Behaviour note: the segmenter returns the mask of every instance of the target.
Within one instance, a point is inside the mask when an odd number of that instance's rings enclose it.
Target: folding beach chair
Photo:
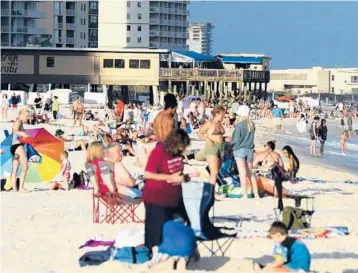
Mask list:
[[[131,222],[140,223],[144,222],[136,215],[136,210],[143,201],[140,199],[134,199],[118,193],[114,180],[113,164],[106,161],[94,161],[96,162],[86,164],[86,171],[90,180],[94,186],[92,197],[93,201],[93,223],[107,223],[114,224],[118,221],[121,223],[129,223]],[[101,208],[104,208],[105,213],[101,216]]]
[[[220,227],[214,225],[209,216],[209,210],[213,207],[215,198],[214,197],[214,185],[208,183],[196,182],[191,182],[182,184],[184,205],[192,227],[197,237],[198,243],[204,246],[212,256],[224,256],[236,237],[237,233],[237,227],[234,228]],[[237,225],[240,221],[236,221]]]

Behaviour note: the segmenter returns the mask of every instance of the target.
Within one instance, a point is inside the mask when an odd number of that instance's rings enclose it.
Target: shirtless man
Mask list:
[[[164,98],[165,105],[164,110],[159,113],[154,120],[153,129],[158,141],[162,142],[165,141],[170,134],[175,128],[175,122],[174,115],[176,112],[177,105],[177,101],[174,95],[172,94],[167,94]]]
[[[84,106],[81,102],[79,98],[74,102],[73,106],[74,110],[74,125],[72,126],[75,126],[77,122],[77,119],[79,122],[79,126],[82,126],[82,121],[84,113]]]
[[[265,146],[265,150],[256,154],[253,163],[253,167],[257,166],[260,162],[263,167],[265,167],[270,168],[276,166],[274,165],[278,164],[283,167],[284,167],[283,161],[282,160],[281,155],[274,151],[275,149],[275,143],[272,141],[268,141],[266,145]]]
[[[118,190],[120,194],[127,195],[126,191],[128,187],[133,187],[136,185],[136,181],[127,170],[123,164],[122,161],[123,156],[122,153],[120,144],[116,142],[112,142],[108,145],[107,150],[107,161],[108,161],[114,164],[115,183],[116,183]]]

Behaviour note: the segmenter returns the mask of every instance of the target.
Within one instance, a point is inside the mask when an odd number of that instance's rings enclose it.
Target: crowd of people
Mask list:
[[[89,136],[88,140],[65,137],[63,130],[57,128],[55,136],[66,144],[61,156],[61,173],[63,177],[63,188],[68,190],[71,177],[71,163],[69,159],[69,152],[78,149],[85,151],[87,156],[86,163],[98,166],[105,163],[113,167],[113,176],[106,182],[111,190],[127,195],[131,190],[142,190],[141,196],[145,209],[145,246],[154,252],[150,266],[167,260],[171,256],[182,257],[175,262],[184,266],[190,257],[199,258],[195,237],[188,227],[188,221],[183,203],[181,185],[191,181],[190,175],[184,173],[184,165],[191,155],[196,159],[198,154],[207,162],[209,174],[208,184],[216,185],[219,172],[229,150],[229,157],[233,158],[237,168],[243,199],[248,198],[250,187],[254,198],[260,198],[257,182],[257,165],[272,170],[284,171],[282,180],[295,180],[300,168],[300,161],[291,147],[286,145],[280,150],[276,149],[275,141],[268,141],[261,152],[255,145],[255,124],[251,118],[250,107],[242,103],[233,102],[231,106],[214,106],[210,113],[205,109],[210,106],[200,99],[194,99],[190,102],[189,109],[185,109],[183,96],[178,98],[172,94],[167,94],[164,98],[164,108],[160,111],[156,111],[144,105],[127,104],[127,111],[117,105],[115,110],[106,109],[106,118],[99,118],[98,112],[86,111],[83,103],[78,98],[71,106],[74,121],[73,126],[79,125],[83,130],[82,135]],[[299,243],[287,238],[287,228],[281,223],[274,223],[269,231],[272,239],[286,249],[285,258],[266,266],[258,265],[257,271],[262,269],[283,272],[288,272],[299,269],[309,270],[310,259],[308,250]],[[13,157],[13,163],[11,179],[14,190],[18,190],[16,182],[18,168],[21,164],[20,185],[19,191],[26,191],[24,184],[28,167],[28,160],[21,139],[29,137],[24,130],[24,125],[30,118],[30,110],[23,108],[13,124],[13,136],[11,150]],[[309,131],[307,112],[301,112],[305,106],[293,105],[288,110],[288,116],[295,119],[298,114],[297,129],[301,135],[311,134],[311,153],[317,156],[316,145],[320,141],[320,156],[324,154],[324,146],[328,133],[325,119],[314,116]],[[271,110],[271,103],[258,102],[262,117],[273,118],[276,131],[282,130],[282,119],[286,113],[274,105]],[[139,189],[137,181],[123,164],[122,160],[125,155],[136,157],[136,165],[144,170],[144,188]],[[193,131],[204,144],[203,149],[192,154],[188,149]],[[166,246],[178,243],[178,237],[165,235],[168,230],[175,230],[183,242],[181,252],[174,252]],[[297,259],[297,264],[293,264],[289,256],[295,243],[305,254],[304,258]],[[47,111],[52,111],[54,121],[59,115],[59,104],[56,96]],[[34,100],[36,112],[44,111],[41,95]],[[350,134],[343,132],[341,140],[342,152],[346,152],[346,142]],[[216,200],[222,200],[217,187],[214,193]],[[92,126],[83,124],[83,120],[90,120],[94,122]],[[95,185],[95,191],[101,192],[101,186]],[[284,156],[288,163],[284,165]]]

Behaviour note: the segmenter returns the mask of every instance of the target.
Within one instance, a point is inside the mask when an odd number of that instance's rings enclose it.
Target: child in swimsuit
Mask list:
[[[68,159],[68,153],[69,152],[65,151],[61,154],[61,162],[62,160],[61,167],[61,173],[63,177],[64,184],[64,188],[65,190],[69,190],[69,185],[71,166],[70,162]]]
[[[346,143],[349,137],[349,135],[348,131],[344,131],[341,136],[340,142],[342,151],[342,154],[346,154],[347,152],[347,147]]]

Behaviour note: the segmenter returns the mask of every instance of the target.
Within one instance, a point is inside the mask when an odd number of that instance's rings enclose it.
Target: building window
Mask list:
[[[55,66],[55,62],[54,59],[55,61],[54,57],[47,57],[46,60],[46,66],[49,67],[54,67]]]
[[[142,18],[142,14],[140,13],[139,12],[137,16],[138,20],[141,20]]]
[[[131,31],[131,26],[129,25],[127,25],[127,31]]]
[[[129,13],[127,13],[127,19],[130,20],[131,18],[131,14]]]
[[[142,31],[142,27],[141,26],[137,26],[137,28],[138,32]]]
[[[332,94],[333,92],[334,94],[335,89],[333,86],[331,89]]]
[[[86,4],[84,4],[84,11],[86,11]]]
[[[125,68],[125,60],[121,59],[115,59],[115,68]]]
[[[104,59],[103,62],[103,68],[113,68],[114,62],[113,64],[113,59]]]
[[[351,76],[351,83],[358,83],[358,76]]]
[[[137,39],[137,43],[141,43],[142,41],[141,37],[138,37]]]
[[[86,19],[83,19],[84,25],[86,25]]]
[[[131,7],[131,1],[127,1],[127,7]]]
[[[358,94],[358,88],[352,88],[352,94]]]
[[[150,60],[140,60],[140,68],[143,69],[150,69]]]
[[[81,31],[80,33],[80,37],[82,40],[83,36],[83,33]]]
[[[91,15],[90,18],[90,23],[97,23],[97,16],[93,15]]]
[[[131,41],[130,37],[127,37],[127,43],[130,43]]]
[[[332,82],[333,81],[335,80],[335,76],[333,74],[331,77]]]
[[[83,35],[83,39],[86,39],[86,33],[84,31]]]
[[[139,69],[139,60],[131,60],[133,59],[129,60],[129,68],[138,69]]]
[[[137,7],[140,8],[142,7],[141,2],[142,1],[138,1],[137,3]]]

